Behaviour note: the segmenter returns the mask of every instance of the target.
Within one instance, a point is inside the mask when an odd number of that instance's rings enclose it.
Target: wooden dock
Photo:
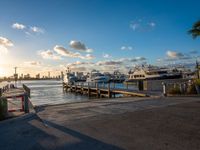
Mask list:
[[[110,98],[114,97],[118,94],[126,95],[130,96],[143,97],[148,97],[154,95],[160,95],[163,93],[159,92],[141,91],[137,90],[130,89],[126,89],[118,88],[114,86],[111,87],[111,85],[109,82],[106,87],[101,85],[102,84],[94,83],[76,83],[72,85],[72,84],[63,83],[63,90],[65,90],[67,92],[73,92],[88,95],[88,97],[94,96],[98,98],[106,97]]]
[[[24,84],[22,88],[13,87],[15,86],[11,84],[9,86],[9,84],[0,89],[1,93],[0,100],[3,99],[7,100],[6,101],[3,107],[6,107],[4,108],[5,114],[5,118],[8,118],[17,116],[21,115],[25,113],[29,113],[30,112],[29,108],[32,107],[33,107],[30,101],[30,89],[25,85]]]

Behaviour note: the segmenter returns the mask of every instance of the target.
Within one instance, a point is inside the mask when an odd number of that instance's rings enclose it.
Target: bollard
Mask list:
[[[166,91],[166,83],[162,82],[163,88],[163,95],[166,96],[167,96]]]

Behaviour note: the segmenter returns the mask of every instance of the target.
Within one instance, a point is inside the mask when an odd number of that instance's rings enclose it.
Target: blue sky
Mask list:
[[[199,11],[200,1],[196,0],[161,0],[91,0],[36,0],[32,1],[18,0],[0,0],[0,37],[8,40],[13,44],[11,46],[0,43],[4,49],[0,51],[0,59],[1,75],[7,75],[14,71],[11,69],[17,64],[22,72],[26,73],[29,72],[33,74],[41,72],[56,71],[61,71],[68,65],[76,70],[87,71],[87,68],[98,67],[98,69],[107,71],[120,68],[124,70],[136,64],[146,62],[153,64],[157,64],[174,63],[178,59],[190,55],[191,50],[196,52],[192,55],[199,56],[200,50],[200,37],[194,40],[186,33],[191,27],[193,23],[200,19]],[[88,52],[87,49],[92,49],[92,52]],[[189,59],[190,63],[195,59]],[[168,58],[173,59],[170,63]],[[158,59],[163,61],[158,63]]]

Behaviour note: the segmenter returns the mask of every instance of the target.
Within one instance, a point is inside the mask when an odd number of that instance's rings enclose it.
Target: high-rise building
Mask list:
[[[36,79],[40,79],[40,73],[39,73],[37,74],[36,75]]]

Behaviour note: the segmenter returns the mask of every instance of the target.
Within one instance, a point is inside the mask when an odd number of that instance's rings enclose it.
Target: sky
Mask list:
[[[53,76],[63,71],[68,67],[73,71],[82,71],[86,72],[95,69],[102,71],[113,71],[118,69],[123,72],[127,72],[130,68],[143,63],[158,65],[181,64],[186,65],[195,63],[196,59],[198,60],[200,55],[200,38],[194,39],[188,34],[188,30],[191,29],[193,24],[200,19],[199,11],[200,1],[196,0],[107,0],[19,0],[0,0],[0,77],[5,76],[11,76],[14,71],[14,66],[18,67],[18,74],[25,74],[29,73],[33,76],[38,73],[47,75],[49,70]]]

